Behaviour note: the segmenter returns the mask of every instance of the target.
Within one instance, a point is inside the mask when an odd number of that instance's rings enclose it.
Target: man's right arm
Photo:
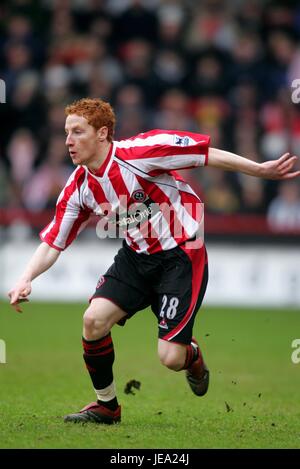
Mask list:
[[[22,275],[14,287],[9,291],[8,295],[10,298],[10,303],[15,310],[19,312],[23,312],[22,311],[19,305],[20,302],[28,301],[27,297],[31,294],[31,282],[37,277],[41,274],[49,269],[56,261],[60,255],[60,251],[53,248],[44,242],[42,242],[37,249],[30,260],[24,271]]]

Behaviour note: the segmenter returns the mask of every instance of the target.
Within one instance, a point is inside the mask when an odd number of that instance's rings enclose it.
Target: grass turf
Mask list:
[[[24,314],[18,315],[3,301],[0,305],[0,339],[5,340],[7,349],[7,364],[0,364],[0,448],[180,448],[300,448],[299,420],[300,416],[300,365],[291,363],[292,340],[300,337],[300,312],[295,310],[276,310],[204,308],[198,315],[194,331],[201,344],[211,372],[211,382],[208,394],[200,399],[190,392],[183,373],[174,373],[161,366],[156,356],[157,328],[154,315],[146,310],[133,317],[124,328],[117,326],[113,329],[116,357],[114,368],[119,400],[122,407],[122,421],[120,425],[108,426],[64,424],[62,415],[78,410],[96,398],[82,360],[81,340],[82,315],[85,305],[75,304],[54,304],[30,303],[24,306]],[[142,387],[133,394],[124,394],[125,384],[132,379],[140,381]]]

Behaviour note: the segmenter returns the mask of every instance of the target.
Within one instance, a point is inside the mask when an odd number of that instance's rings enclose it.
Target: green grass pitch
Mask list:
[[[190,392],[183,372],[174,373],[160,365],[156,353],[157,329],[155,316],[148,310],[139,313],[123,327],[116,326],[113,330],[116,358],[114,369],[119,401],[122,406],[122,421],[120,425],[108,426],[64,424],[62,415],[78,410],[96,398],[83,362],[81,346],[82,314],[87,305],[30,303],[25,305],[23,314],[17,314],[3,301],[0,305],[0,338],[6,342],[7,364],[0,364],[0,448],[171,448],[300,448],[300,364],[293,364],[291,359],[293,339],[300,338],[300,310],[290,310],[202,308],[197,317],[194,332],[200,342],[211,373],[210,389],[206,396],[198,398]],[[140,381],[142,387],[133,394],[124,394],[125,384],[132,379]]]

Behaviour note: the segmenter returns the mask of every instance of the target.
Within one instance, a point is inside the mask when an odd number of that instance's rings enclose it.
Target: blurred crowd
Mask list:
[[[300,93],[293,86],[300,77],[300,4],[296,1],[225,0],[11,0],[0,4],[0,78],[6,83],[6,103],[0,104],[0,209],[22,208],[34,213],[54,206],[58,195],[73,167],[66,151],[64,127],[64,107],[75,99],[87,96],[100,97],[111,102],[117,115],[115,139],[119,140],[153,128],[178,129],[211,134],[211,146],[234,152],[257,161],[275,158],[288,151],[300,156],[300,101]],[[183,172],[205,202],[206,214],[265,214],[271,226],[281,229],[300,229],[300,181],[278,182],[268,181],[206,168]]]

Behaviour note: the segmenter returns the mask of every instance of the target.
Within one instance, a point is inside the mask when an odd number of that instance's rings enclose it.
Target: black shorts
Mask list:
[[[208,270],[206,249],[204,245],[199,249],[190,249],[184,244],[167,251],[163,251],[149,255],[145,254],[138,254],[129,247],[124,240],[123,245],[114,258],[114,262],[104,275],[100,277],[94,294],[91,299],[99,297],[109,299],[127,313],[127,317],[119,324],[124,325],[126,320],[137,312],[151,305],[151,307],[158,320],[159,338],[170,341],[186,344],[191,342],[193,325],[196,314],[201,305],[206,289],[208,278]]]

